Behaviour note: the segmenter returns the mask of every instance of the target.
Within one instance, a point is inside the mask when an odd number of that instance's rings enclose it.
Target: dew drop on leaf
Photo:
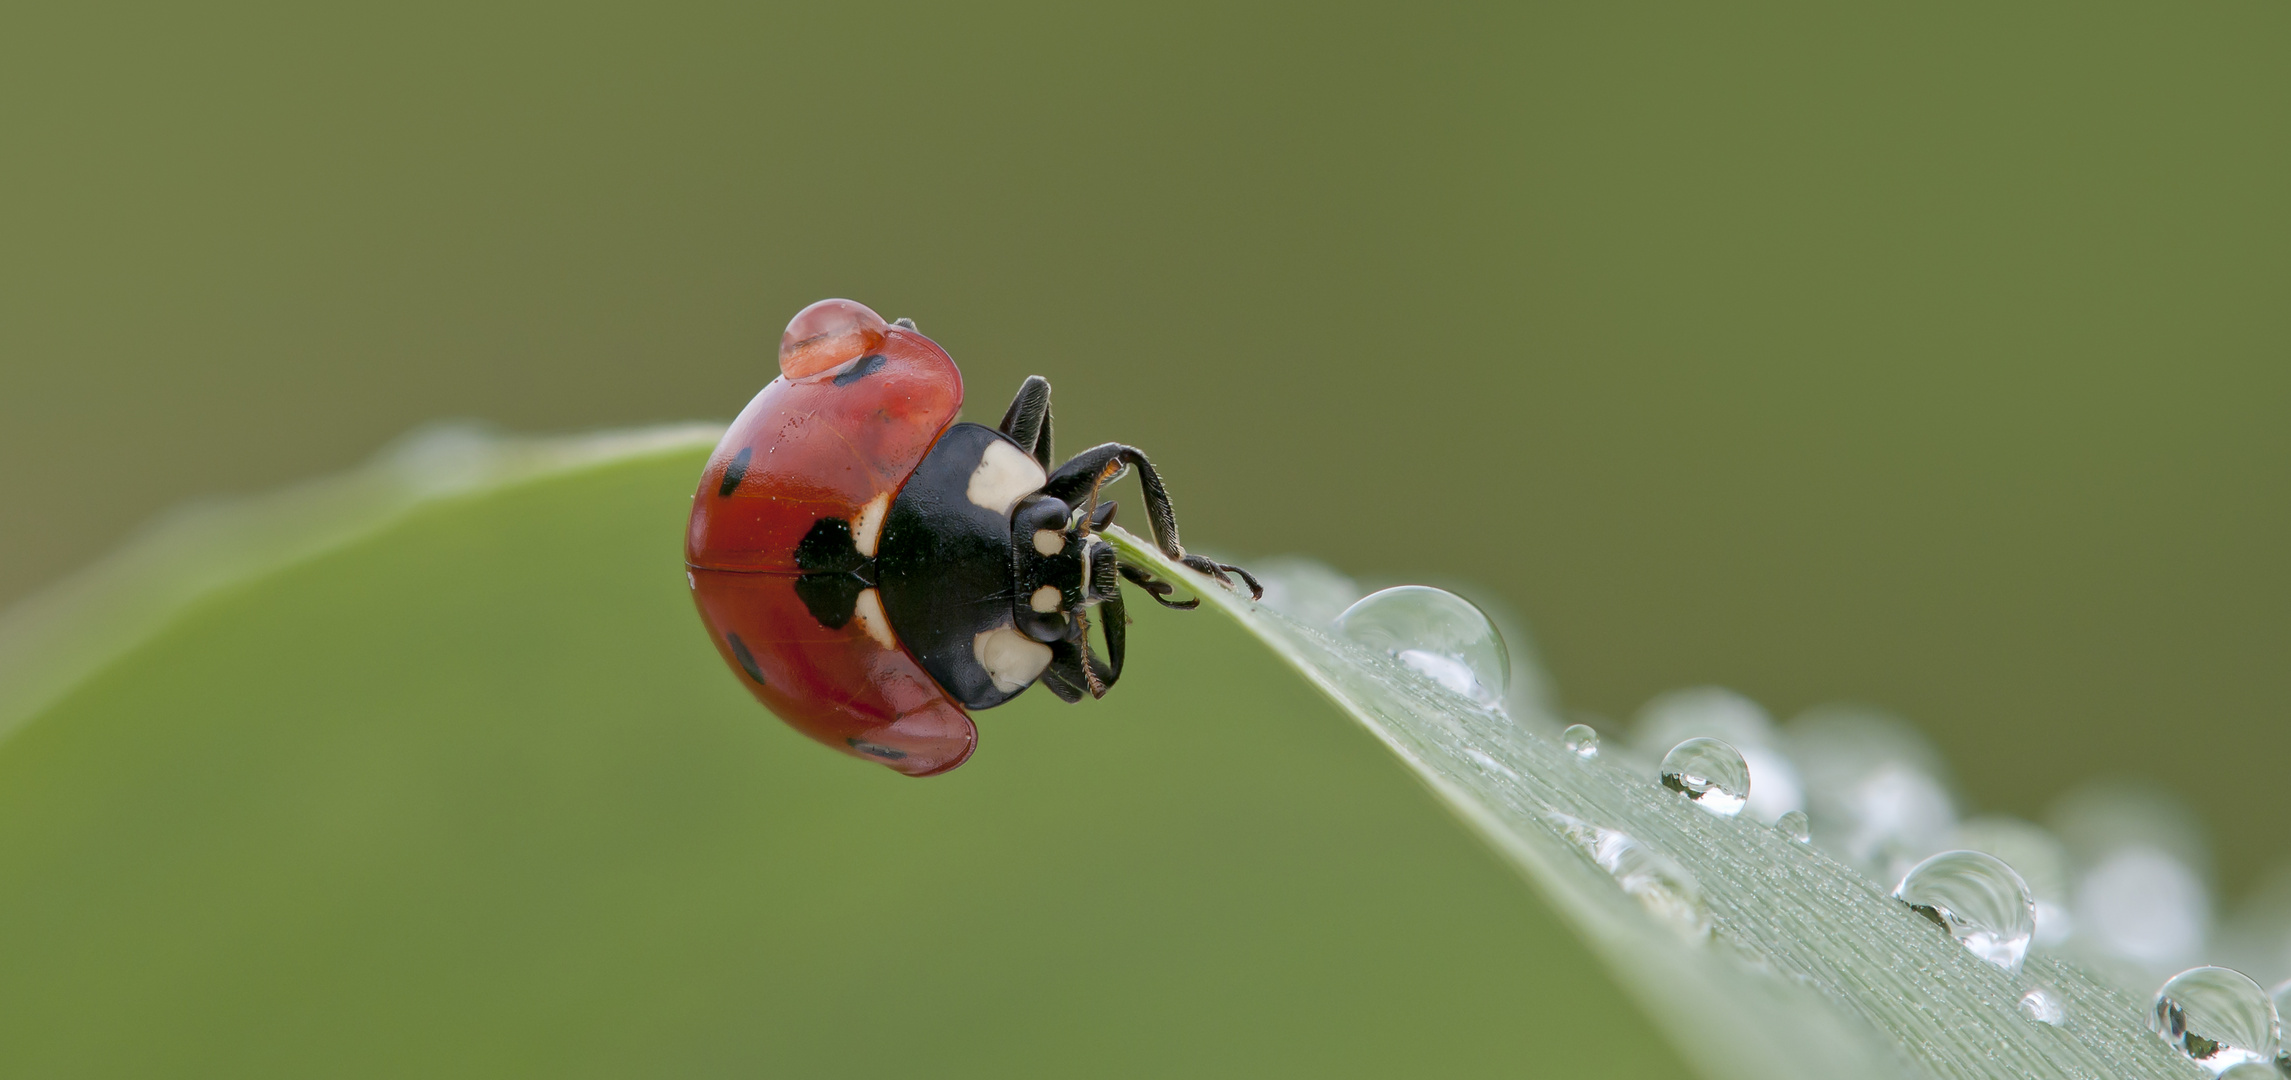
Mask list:
[[[1751,784],[1749,771],[1742,754],[1729,743],[1710,738],[1692,738],[1679,743],[1666,754],[1661,765],[1661,781],[1664,786],[1684,794],[1705,810],[1728,818],[1739,814],[1748,800]]]
[[[2019,972],[2034,930],[2034,902],[2025,883],[2008,864],[1984,852],[1958,850],[1939,853],[1920,862],[1906,874],[1892,894],[1944,929],[1974,955],[2008,971]]]
[[[2067,1017],[2065,1003],[2061,996],[2047,987],[2035,986],[2024,993],[2018,1003],[2019,1010],[2031,1020],[2053,1026],[2062,1025]]]
[[[1698,882],[1693,875],[1667,856],[1626,833],[1561,815],[1559,820],[1565,835],[1613,877],[1619,886],[1652,915],[1689,937],[1700,938],[1708,934],[1712,922]]]
[[[1775,823],[1775,828],[1790,840],[1801,844],[1810,842],[1811,833],[1809,816],[1802,810],[1792,810],[1782,815]]]
[[[1423,586],[1399,586],[1374,593],[1357,601],[1336,618],[1336,628],[1346,638],[1391,656],[1403,665],[1447,689],[1484,706],[1495,707],[1503,700],[1509,679],[1509,662],[1503,639],[1490,618],[1471,602],[1444,590]]]
[[[2164,983],[2155,996],[2150,1021],[2152,1030],[2189,1057],[2217,1074],[2247,1063],[2270,1064],[2280,1051],[2280,1020],[2269,994],[2246,976],[2231,969],[2207,966],[2186,970]]]
[[[1599,752],[1599,739],[1597,731],[1589,725],[1579,723],[1568,726],[1562,733],[1563,746],[1578,757],[1586,760],[1596,758]]]

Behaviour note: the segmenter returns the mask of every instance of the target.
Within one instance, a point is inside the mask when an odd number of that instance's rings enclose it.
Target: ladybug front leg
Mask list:
[[[1150,460],[1139,449],[1113,442],[1087,450],[1064,463],[1053,473],[1043,491],[1070,504],[1095,510],[1098,489],[1118,476],[1125,466],[1137,469],[1155,545],[1165,555],[1198,572],[1230,584],[1229,572],[1240,576],[1248,585],[1253,597],[1262,598],[1262,586],[1244,569],[1186,553],[1181,544],[1173,509],[1166,487]]]
[[[1033,455],[1046,471],[1052,467],[1052,426],[1050,404],[1050,385],[1045,378],[1037,375],[1027,378],[1014,398],[998,429]]]

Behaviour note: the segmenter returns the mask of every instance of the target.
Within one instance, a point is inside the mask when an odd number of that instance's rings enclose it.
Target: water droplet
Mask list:
[[[1892,895],[1939,925],[1975,956],[2011,972],[2019,972],[2034,929],[2034,904],[2025,883],[2011,867],[1995,857],[1982,852],[1961,850],[1938,853],[1919,863],[1904,876]]]
[[[2249,978],[2228,968],[2196,967],[2171,978],[2156,993],[2150,1020],[2151,1028],[2192,1059],[2217,1073],[2248,1062],[2271,1063],[2280,1050],[2280,1023],[2276,1008],[2266,992]]]
[[[1633,725],[1634,741],[1641,752],[1652,757],[1688,738],[1705,737],[1726,741],[1740,751],[1749,770],[1751,794],[1742,813],[1762,823],[1773,824],[1784,813],[1806,806],[1798,769],[1781,747],[1780,735],[1766,711],[1749,698],[1721,687],[1701,687],[1664,693],[1647,703],[1638,713]]]
[[[1657,918],[1692,938],[1707,936],[1712,923],[1696,878],[1672,859],[1624,832],[1593,825],[1561,814],[1558,818],[1564,833],[1617,881],[1621,888]]]
[[[2058,1026],[2064,1023],[2066,1016],[2065,1000],[2049,988],[2042,986],[2034,986],[2019,999],[2018,1006],[2021,1012],[2032,1020],[2049,1025]]]
[[[2060,944],[2071,935],[2073,924],[2070,912],[2068,857],[2063,843],[2046,829],[2027,821],[2000,815],[1987,815],[1960,824],[1954,835],[1954,847],[1986,852],[2011,865],[2028,886],[2035,903],[2035,930],[2031,946],[2040,950]]]
[[[1789,839],[1801,844],[1810,842],[1811,830],[1809,816],[1802,810],[1792,810],[1782,815],[1775,823],[1775,828]]]
[[[1494,706],[1503,700],[1509,677],[1509,663],[1503,639],[1488,616],[1470,602],[1444,590],[1422,586],[1400,586],[1376,592],[1352,604],[1338,616],[1334,625],[1343,636],[1389,655],[1447,689],[1483,705]]]
[[[1597,757],[1599,750],[1599,739],[1597,731],[1589,725],[1577,723],[1569,726],[1562,733],[1563,745],[1571,752],[1580,758],[1588,760]]]
[[[1692,738],[1679,743],[1666,754],[1661,765],[1661,779],[1664,786],[1686,795],[1704,809],[1721,816],[1731,817],[1739,813],[1749,797],[1751,783],[1748,768],[1740,752],[1730,744],[1711,738]]]

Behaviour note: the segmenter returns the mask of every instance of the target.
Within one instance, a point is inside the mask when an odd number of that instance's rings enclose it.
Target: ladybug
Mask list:
[[[1237,573],[1256,596],[1262,589],[1246,571],[1183,551],[1166,487],[1143,452],[1115,442],[1097,446],[1053,467],[1049,382],[1037,375],[1025,380],[998,427],[955,422],[963,393],[960,373],[948,354],[905,318],[891,324],[859,302],[830,298],[803,309],[789,324],[778,349],[780,373],[742,411],[711,455],[695,494],[684,548],[688,579],[702,620],[724,660],[762,703],[798,731],[822,743],[912,776],[938,775],[962,764],[976,745],[970,711],[1004,704],[1039,681],[1067,703],[1103,696],[1122,672],[1126,623],[1119,582],[1126,579],[1169,608],[1194,608],[1198,600],[1172,601],[1173,585],[1122,559],[1098,533],[1112,522],[1116,504],[1098,501],[1101,487],[1135,468],[1157,548],[1184,565],[1229,585]],[[1103,657],[1090,644],[1093,621],[1104,639]]]

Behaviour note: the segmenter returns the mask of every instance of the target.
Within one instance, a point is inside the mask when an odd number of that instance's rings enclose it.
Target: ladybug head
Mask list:
[[[1099,697],[1118,677],[1122,665],[1126,618],[1120,593],[1120,573],[1115,548],[1094,533],[1111,522],[1114,503],[1103,503],[1087,514],[1054,497],[1036,492],[1021,502],[1012,513],[1013,615],[1016,627],[1030,639],[1052,646],[1053,659],[1042,680],[1063,698],[1074,700],[1082,690]],[[1102,609],[1094,616],[1106,641],[1106,655],[1101,659],[1089,644],[1092,607]]]

